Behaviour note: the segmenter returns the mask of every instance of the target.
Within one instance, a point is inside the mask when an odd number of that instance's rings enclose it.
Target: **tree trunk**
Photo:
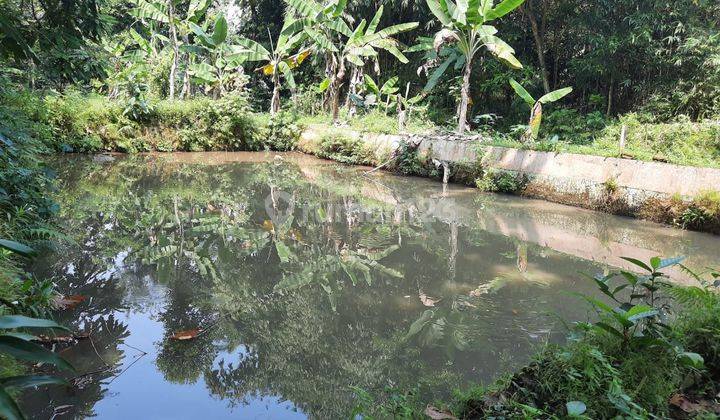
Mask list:
[[[532,8],[528,6],[527,15],[530,22],[533,36],[542,76],[543,86],[545,93],[550,93],[550,86],[547,68],[545,61],[543,40],[542,39],[542,34],[540,30]]]
[[[465,133],[467,122],[467,113],[469,104],[470,86],[470,79],[472,68],[472,58],[468,56],[465,65],[461,89],[461,100],[458,112],[458,133],[461,134]]]
[[[326,53],[325,58],[325,77],[332,82],[330,84],[323,94],[323,109],[327,111],[331,111],[332,107],[332,101],[333,97],[332,92],[332,85],[333,75],[335,74],[335,70],[337,66],[335,62],[335,56],[331,53]]]
[[[191,54],[186,52],[185,57],[185,70],[183,76],[182,91],[181,89],[180,97],[184,99],[190,97],[191,84],[189,71],[191,64]],[[183,44],[189,44],[189,40],[187,35],[183,35]]]
[[[174,22],[174,6],[172,0],[168,0],[168,12],[170,37],[173,51],[173,59],[171,65],[169,79],[169,98],[172,100],[175,96],[175,82],[178,63],[178,58],[179,52],[177,34]]]
[[[610,83],[608,90],[608,98],[606,114],[608,117],[611,115],[613,102],[614,88],[614,74],[611,74]]]
[[[270,113],[271,115],[275,115],[280,109],[280,85],[279,76],[276,70],[273,76],[273,84],[274,82],[273,94],[271,102],[271,106]]]
[[[340,88],[345,75],[345,70],[344,59],[340,57],[338,65],[338,70],[331,81],[332,95],[332,108],[333,124],[337,124],[339,121],[339,114]]]

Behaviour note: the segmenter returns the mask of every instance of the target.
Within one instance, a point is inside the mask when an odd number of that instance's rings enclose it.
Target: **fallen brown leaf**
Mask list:
[[[86,299],[86,297],[81,295],[67,295],[65,296],[58,296],[54,298],[52,302],[52,306],[56,309],[61,310],[67,310],[71,309],[75,307]]]
[[[675,394],[669,399],[669,404],[679,408],[683,411],[687,413],[694,413],[700,411],[704,411],[705,409],[702,404],[695,403],[689,400],[688,398],[681,394]]]
[[[191,329],[189,330],[179,331],[172,335],[170,338],[175,340],[179,340],[181,341],[193,339],[197,337],[197,335],[201,333],[203,331],[200,329]]]
[[[442,410],[428,404],[424,412],[428,417],[434,420],[445,420],[449,419],[454,420],[458,419],[448,411]]]

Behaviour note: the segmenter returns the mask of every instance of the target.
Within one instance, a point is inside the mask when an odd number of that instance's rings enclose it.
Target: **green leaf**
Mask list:
[[[555,102],[568,94],[573,91],[572,87],[567,87],[565,88],[559,89],[548,93],[542,96],[538,101],[544,104],[551,102]]]
[[[21,339],[16,337],[8,336],[0,336],[0,353],[6,353],[15,358],[28,361],[54,364],[62,369],[73,370],[75,369],[66,361],[54,353],[49,351],[41,346]]]
[[[437,0],[426,0],[428,6],[430,10],[445,27],[451,24],[451,19],[447,12],[447,7],[443,7],[443,5]]]
[[[22,315],[6,315],[4,316],[0,316],[0,329],[25,328],[54,328],[68,330],[67,328],[62,326],[51,320],[26,317]]]
[[[657,264],[657,266],[653,265],[653,267],[657,270],[658,270],[669,267],[675,265],[680,264],[686,258],[683,256],[677,256],[679,257],[675,257],[666,259],[660,259],[660,260]]]
[[[384,10],[384,6],[382,4],[378,9],[373,18],[369,24],[366,31],[366,34],[371,34],[375,32],[382,16]]]
[[[566,403],[566,408],[569,416],[579,416],[586,412],[587,408],[585,403],[581,401],[571,401]]]
[[[468,4],[468,0],[457,0],[457,6],[453,14],[452,18],[457,22],[462,25],[466,25],[468,23],[467,18]]]
[[[364,74],[364,79],[365,83],[369,90],[370,90],[376,94],[376,95],[380,95],[380,90],[375,82],[370,75],[366,74]]]
[[[434,314],[434,310],[427,310],[423,312],[420,318],[413,322],[410,327],[408,332],[404,338],[405,342],[411,338],[421,331],[427,323],[431,321]]]
[[[216,20],[212,37],[213,42],[215,46],[222,44],[226,40],[228,31],[228,27],[227,22],[223,14],[220,14]]]
[[[237,54],[243,55],[247,61],[271,61],[271,53],[265,48],[260,44],[252,40],[245,38],[240,38],[236,43],[245,49],[242,51],[238,51]]]
[[[702,356],[696,353],[690,352],[684,352],[679,354],[678,355],[678,359],[683,365],[688,366],[699,369],[704,367],[704,360]]]
[[[641,261],[634,258],[626,257],[620,257],[620,258],[629,262],[639,267],[640,267],[649,272],[653,271],[654,270]]]
[[[333,52],[338,50],[336,46],[322,33],[312,28],[306,28],[305,31],[315,44],[321,50],[333,51]]]
[[[658,311],[647,305],[642,304],[634,306],[623,315],[631,322],[636,322],[641,319],[651,317],[657,315]]]
[[[514,79],[510,79],[510,84],[513,89],[526,103],[532,107],[535,103],[535,99],[529,94],[529,92],[516,81]]]
[[[16,403],[13,399],[4,389],[0,388],[0,416],[9,420],[21,420],[25,418]]]
[[[610,325],[604,322],[597,322],[594,326],[612,334],[613,335],[621,339],[623,339],[624,338],[622,333]]]
[[[322,8],[315,1],[311,0],[286,0],[287,5],[297,13],[304,17],[314,17],[322,12]]]
[[[190,21],[189,26],[191,30],[200,40],[202,44],[211,49],[214,49],[216,46],[212,37],[209,36],[201,27],[194,23]]]
[[[621,271],[621,275],[627,280],[629,284],[633,286],[637,284],[639,280],[637,275],[633,273],[625,271]]]
[[[218,80],[215,74],[215,70],[212,66],[205,62],[198,63],[193,63],[190,68],[191,73],[194,78],[198,79],[204,83],[209,84],[213,84]]]
[[[26,256],[30,256],[35,253],[34,249],[28,246],[15,241],[4,239],[0,239],[0,248],[4,248],[16,253]]]
[[[386,39],[378,40],[373,43],[373,46],[384,50],[388,52],[392,55],[402,63],[406,65],[409,61],[406,56],[402,53],[398,47],[397,48],[398,43],[393,39]]]
[[[493,36],[483,36],[483,41],[486,48],[498,59],[506,65],[514,69],[521,69],[523,66],[514,55],[514,49],[508,45],[505,41],[496,36],[492,35]]]
[[[387,80],[380,89],[380,91],[384,94],[390,94],[394,93],[398,90],[397,89],[396,85],[399,79],[398,76],[394,76]]]
[[[446,70],[452,63],[452,62],[456,60],[457,56],[455,55],[451,55],[437,68],[435,70],[431,76],[428,80],[423,90],[427,92],[433,89],[439,81],[442,76]]]
[[[282,263],[286,263],[290,261],[290,259],[294,257],[294,255],[291,251],[287,245],[280,241],[275,240],[275,245],[278,255]]]
[[[609,314],[610,314],[614,313],[614,309],[605,303],[597,299],[590,296],[583,295],[579,295],[581,296],[587,301],[594,306]]]
[[[521,5],[525,0],[504,0],[486,14],[485,19],[490,20],[497,19],[511,12]]]
[[[10,387],[17,388],[26,388],[49,384],[67,385],[67,382],[61,378],[47,375],[23,375],[21,376],[16,376],[0,378],[0,385],[4,388]]]
[[[330,80],[329,78],[325,78],[324,80],[319,83],[318,88],[318,92],[320,93],[324,93],[322,92],[326,91],[330,84]]]
[[[26,333],[13,331],[9,331],[11,332],[4,332],[0,335],[3,335],[15,337],[21,339],[25,341],[33,341],[38,339],[38,337],[34,335]]]

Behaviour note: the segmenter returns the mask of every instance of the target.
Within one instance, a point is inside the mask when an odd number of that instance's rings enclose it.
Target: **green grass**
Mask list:
[[[346,124],[348,128],[361,132],[381,134],[399,134],[398,121],[396,115],[386,115],[383,111],[374,110],[367,113],[361,113],[348,120],[344,108],[340,118],[341,123]],[[411,114],[404,133],[416,134],[423,133],[431,133],[436,131],[440,128],[426,120],[419,118],[419,114]],[[318,114],[311,116],[301,116],[300,121],[306,125],[317,124],[332,125],[332,116],[329,114]]]
[[[518,140],[518,136],[504,133],[492,132],[488,133],[489,140],[484,144],[488,145],[540,151],[562,152],[609,157],[621,157],[644,161],[659,161],[688,166],[720,168],[720,125],[717,121],[660,123],[642,122],[636,114],[627,114],[616,120],[606,122],[603,127],[583,130],[575,126],[571,129],[564,127],[557,129],[563,133],[558,141],[552,142],[546,140],[553,136],[554,127],[545,127],[542,132],[541,139],[534,143],[523,143]],[[620,150],[620,139],[623,124],[626,128],[626,141],[624,149]]]

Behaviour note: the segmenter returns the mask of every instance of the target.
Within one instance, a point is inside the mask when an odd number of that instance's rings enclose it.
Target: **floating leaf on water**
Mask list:
[[[202,331],[202,329],[191,329],[189,330],[179,331],[172,335],[170,338],[174,340],[178,340],[181,341],[193,339],[197,337]]]
[[[55,309],[62,310],[67,310],[72,309],[82,302],[86,300],[86,297],[82,295],[68,295],[64,296],[58,296],[53,299],[52,304]]]

